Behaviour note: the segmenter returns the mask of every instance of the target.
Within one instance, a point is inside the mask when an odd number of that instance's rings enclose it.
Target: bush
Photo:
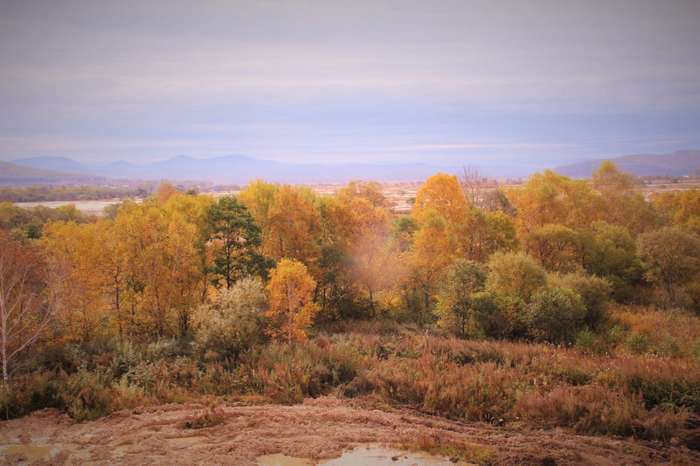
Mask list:
[[[578,432],[590,434],[623,435],[651,439],[669,440],[673,434],[681,430],[688,416],[687,411],[665,408],[658,408],[648,412],[640,400],[622,391],[598,385],[579,387],[558,387],[546,394],[532,393],[526,395],[518,401],[515,410],[520,416],[531,421],[539,422],[549,427],[560,426],[572,427]]]
[[[68,377],[64,384],[60,384],[59,395],[61,403],[71,417],[79,421],[96,419],[112,412],[113,408],[113,393],[110,387],[110,376],[104,372],[100,371],[92,372],[82,369]]]
[[[262,350],[256,360],[251,361],[252,379],[253,387],[274,401],[285,403],[294,403],[302,401],[305,396],[316,397],[326,393],[332,388],[352,381],[358,373],[359,366],[354,349],[345,345],[335,345],[324,348],[309,342],[291,344],[274,342]]]
[[[552,287],[542,290],[533,295],[532,300],[528,307],[528,330],[531,336],[536,340],[554,343],[571,343],[582,326],[584,321],[586,310],[579,295],[573,291],[565,288]]]
[[[264,312],[266,308],[266,300],[263,282],[258,278],[244,278],[235,283],[231,289],[221,291],[217,301],[211,306],[203,306],[197,310],[194,317],[196,333],[196,343],[202,353],[210,353],[214,358],[233,363],[237,363],[244,352],[263,341],[264,333]]]
[[[62,401],[57,392],[57,388],[60,383],[59,378],[54,374],[50,372],[35,372],[14,378],[9,391],[0,388],[0,417],[7,419],[19,417],[30,413],[35,410],[49,407],[62,408],[63,406]]]

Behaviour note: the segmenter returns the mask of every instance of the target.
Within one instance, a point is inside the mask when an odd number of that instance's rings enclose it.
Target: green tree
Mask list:
[[[530,335],[536,340],[554,343],[571,343],[583,325],[586,311],[581,298],[577,293],[567,288],[552,287],[540,290],[532,296],[532,300],[528,306],[528,326]]]
[[[550,285],[569,289],[577,293],[581,298],[586,310],[583,322],[591,328],[596,328],[606,320],[607,312],[607,307],[611,291],[611,287],[608,281],[598,277],[585,274],[581,272],[577,272],[564,275],[553,275],[550,280]]]
[[[214,257],[212,271],[224,282],[227,289],[231,287],[235,281],[242,277],[255,274],[262,275],[267,268],[267,261],[259,252],[262,242],[260,229],[245,206],[232,197],[222,197],[216,203],[211,205],[206,216],[206,232],[207,238],[214,247]]]
[[[469,323],[473,316],[473,294],[484,289],[486,278],[486,271],[484,266],[476,262],[463,260],[459,260],[448,269],[446,277],[437,297],[436,312],[439,318],[438,325],[462,337],[466,336]]]
[[[674,305],[679,304],[679,297],[678,292],[681,287],[699,279],[700,271],[700,236],[687,232],[677,227],[666,227],[661,229],[644,234],[639,237],[639,252],[645,271],[645,277],[664,291],[668,299],[668,303]]]
[[[637,246],[635,240],[625,227],[618,225],[613,225],[602,221],[593,223],[590,233],[584,240],[584,267],[588,273],[604,278],[609,281],[612,288],[612,297],[619,302],[628,302],[633,298],[635,287],[640,284],[642,276],[641,263],[637,255]]]
[[[489,272],[486,283],[486,288],[497,294],[519,298],[526,302],[530,301],[531,296],[538,290],[546,285],[546,272],[533,258],[523,253],[510,253],[496,252],[488,262]]]

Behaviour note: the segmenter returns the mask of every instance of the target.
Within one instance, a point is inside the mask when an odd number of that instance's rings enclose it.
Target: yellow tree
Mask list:
[[[371,309],[375,310],[375,293],[383,290],[391,285],[394,277],[393,264],[396,254],[395,242],[391,241],[389,204],[379,190],[379,185],[375,183],[366,184],[353,182],[339,192],[337,198],[336,218],[341,232],[344,236],[343,241],[344,253],[349,259],[351,277],[367,294]]]
[[[320,215],[315,203],[315,194],[307,188],[284,185],[278,188],[273,197],[271,205],[269,206],[267,223],[263,227],[263,251],[266,256],[276,259],[287,258],[292,258],[300,261],[307,265],[312,271],[316,271],[316,264],[319,254]]]
[[[206,285],[203,275],[201,249],[201,235],[196,224],[189,220],[197,220],[187,208],[179,209],[169,201],[164,206],[155,201],[146,201],[142,205],[130,204],[123,207],[115,220],[119,233],[123,235],[121,249],[123,256],[122,265],[125,287],[124,299],[129,303],[129,333],[150,333],[160,337],[177,333],[184,333],[189,329],[189,311],[202,301]],[[176,202],[179,194],[170,200]]]
[[[107,322],[107,313],[108,305],[105,298],[104,287],[108,280],[102,267],[103,251],[97,224],[79,224],[72,222],[54,222],[45,226],[44,235],[41,241],[45,253],[48,273],[47,282],[51,294],[57,297],[58,304],[56,312],[70,337],[83,341],[90,340]]]
[[[411,252],[411,263],[413,272],[412,276],[417,283],[422,293],[424,310],[430,309],[432,297],[446,271],[455,259],[455,251],[444,219],[434,211],[427,211],[421,228],[415,233],[413,248]]]
[[[316,284],[303,263],[292,259],[282,259],[270,273],[270,280],[267,288],[269,296],[269,310],[265,313],[271,321],[271,334],[275,337],[283,337],[290,343],[294,341],[302,341],[306,339],[306,329],[310,326],[317,311],[317,307],[313,300],[313,295]]]
[[[269,240],[270,230],[269,226],[270,222],[270,210],[274,200],[276,192],[279,190],[279,185],[270,183],[261,180],[257,180],[248,184],[245,189],[240,192],[237,197],[247,208],[256,223],[261,229],[263,237],[263,244],[269,244]]]
[[[520,233],[523,237],[533,230],[546,224],[553,223],[562,224],[575,229],[585,228],[601,216],[601,197],[596,194],[587,181],[581,180],[573,180],[549,170],[532,175],[524,186],[511,190],[507,195],[518,211],[517,224]]]
[[[656,194],[652,197],[652,202],[656,209],[664,215],[666,222],[671,225],[679,226],[685,230],[700,234],[700,189],[693,189],[679,192],[667,192]]]
[[[420,222],[427,213],[432,210],[436,212],[450,225],[457,225],[462,223],[467,215],[469,206],[463,193],[459,182],[456,176],[443,173],[439,173],[427,179],[417,192],[415,204],[412,212],[415,218]]]
[[[592,177],[592,185],[599,192],[603,199],[600,205],[603,219],[609,223],[623,226],[635,233],[640,233],[658,226],[658,220],[651,204],[647,202],[637,188],[637,183],[634,177],[620,171],[615,164],[609,161],[603,161]]]

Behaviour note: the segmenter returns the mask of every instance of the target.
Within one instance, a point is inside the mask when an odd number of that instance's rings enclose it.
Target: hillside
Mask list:
[[[620,169],[636,176],[686,176],[696,174],[700,171],[700,150],[677,151],[669,154],[646,154],[621,156],[609,159],[617,164]],[[588,160],[555,168],[555,171],[568,176],[580,178],[590,177],[600,164],[601,160]]]
[[[104,181],[103,177],[92,175],[69,173],[43,168],[23,166],[12,163],[0,161],[0,185],[11,185],[15,186],[41,184],[92,184]]]

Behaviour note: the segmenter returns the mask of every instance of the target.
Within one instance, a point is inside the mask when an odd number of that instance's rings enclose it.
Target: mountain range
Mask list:
[[[323,164],[288,163],[254,158],[242,155],[227,156],[203,159],[181,156],[145,164],[136,164],[124,161],[117,161],[104,164],[88,164],[62,157],[40,157],[0,162],[0,184],[90,184],[103,183],[108,179],[140,180],[204,181],[213,183],[242,185],[258,177],[273,182],[302,183],[345,182],[355,179],[371,179],[381,181],[404,181],[421,180],[439,171],[459,174],[461,167],[414,163],[373,164],[367,163]],[[611,158],[622,170],[638,176],[680,176],[700,174],[700,150],[686,150],[667,154],[629,155]],[[593,159],[553,168],[557,172],[574,177],[589,177],[603,159]],[[531,173],[523,171],[519,176],[526,176]],[[485,173],[491,176],[498,175],[494,173]]]
[[[23,167],[67,173],[122,179],[157,180],[164,179],[182,181],[206,181],[215,183],[244,184],[253,179],[260,178],[274,182],[302,183],[343,182],[355,179],[373,179],[387,181],[401,181],[422,179],[438,171],[447,171],[454,172],[457,168],[415,163],[380,164],[358,163],[336,164],[319,164],[287,163],[261,159],[240,155],[227,156],[203,159],[181,156],[146,164],[135,164],[123,161],[118,161],[100,165],[84,164],[68,158],[56,157],[39,157],[12,161],[13,164]]]
[[[104,183],[106,178],[89,174],[71,173],[53,170],[48,168],[41,168],[0,161],[0,186],[5,186],[45,184],[91,185]]]

